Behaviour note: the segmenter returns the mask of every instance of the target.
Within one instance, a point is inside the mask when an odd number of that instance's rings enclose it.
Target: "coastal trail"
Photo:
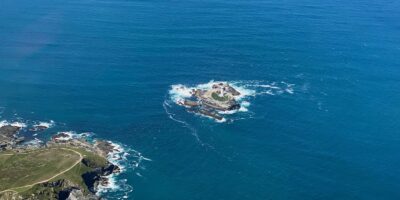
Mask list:
[[[73,168],[81,162],[83,158],[83,155],[79,152],[72,149],[66,148],[58,148],[61,149],[73,152],[79,155],[79,159],[71,165],[71,166],[64,170],[56,174],[51,177],[44,180],[38,181],[34,183],[18,187],[16,187],[8,189],[1,191],[0,190],[0,194],[7,192],[17,192],[16,190],[20,189],[25,188],[31,187],[37,184],[44,183],[49,181],[67,172]],[[10,155],[10,154],[3,154],[6,155]]]

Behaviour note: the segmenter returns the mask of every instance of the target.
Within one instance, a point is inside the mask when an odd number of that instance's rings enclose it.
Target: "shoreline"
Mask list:
[[[49,140],[44,142],[36,138],[32,140],[26,141],[24,137],[20,137],[19,133],[23,130],[28,130],[35,133],[44,131],[54,126],[54,122],[51,121],[52,124],[38,123],[30,127],[23,123],[19,122],[8,122],[4,120],[0,122],[0,155],[17,155],[28,154],[34,152],[41,152],[52,151],[56,149],[68,149],[72,151],[84,152],[89,155],[88,158],[82,157],[66,170],[54,175],[51,179],[47,179],[43,181],[39,181],[31,185],[20,186],[23,188],[30,188],[27,190],[32,190],[32,188],[40,188],[43,190],[52,188],[54,186],[63,188],[66,184],[70,186],[63,190],[64,196],[68,194],[71,198],[78,197],[81,199],[100,199],[109,191],[118,186],[114,178],[127,169],[118,162],[122,157],[120,153],[127,154],[121,145],[116,144],[111,141],[97,139],[89,140],[88,134],[78,134],[71,132],[59,132],[51,136]],[[66,179],[62,179],[63,175],[77,170],[70,170],[77,165],[82,166],[88,171],[75,175],[82,178],[80,185],[73,181]],[[0,192],[0,197],[8,196],[9,191],[14,191],[12,187]],[[13,193],[12,197],[22,197],[25,193]],[[37,195],[41,193],[39,189],[31,191],[32,195]],[[60,178],[60,183],[53,182],[55,178]],[[102,160],[101,164],[95,162]]]

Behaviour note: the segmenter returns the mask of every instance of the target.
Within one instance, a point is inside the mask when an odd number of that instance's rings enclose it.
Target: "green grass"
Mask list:
[[[23,199],[30,198],[34,194],[36,199],[57,199],[58,192],[66,188],[60,187],[44,187],[43,184],[36,184],[32,186],[31,185],[51,178],[49,182],[61,180],[68,180],[75,186],[79,186],[86,195],[89,191],[83,180],[82,175],[87,172],[92,171],[96,168],[103,167],[107,164],[107,159],[95,153],[87,151],[85,149],[68,146],[61,146],[59,147],[55,147],[35,150],[23,153],[18,153],[11,151],[0,153],[0,192],[9,189],[16,192],[8,192],[0,193],[0,199],[12,199],[10,195],[16,195]],[[82,162],[76,163],[80,159],[79,152],[85,161],[86,165]],[[61,172],[65,172],[55,177],[53,177]],[[75,164],[75,167],[69,168]]]
[[[214,100],[221,101],[228,101],[229,99],[229,97],[225,95],[226,96],[220,97],[217,93],[213,92],[211,95],[211,96]]]
[[[57,174],[70,167],[80,159],[79,155],[76,153],[65,149],[57,148],[53,148],[51,149],[42,149],[25,153],[16,153],[12,155],[4,155],[0,154],[0,191],[25,186],[48,179]]]
[[[82,154],[84,158],[90,162],[90,166],[87,166],[81,162],[73,168],[67,172],[59,176],[55,177],[52,181],[58,180],[61,179],[66,179],[82,187],[84,191],[86,193],[89,191],[83,180],[82,175],[83,174],[87,172],[92,171],[94,168],[106,166],[107,162],[106,158],[100,156],[91,152],[86,151],[86,150],[75,148],[70,148]]]

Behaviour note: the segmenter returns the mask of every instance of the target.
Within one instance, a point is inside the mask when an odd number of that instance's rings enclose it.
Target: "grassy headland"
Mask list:
[[[63,146],[55,147],[40,148],[35,150],[23,152],[17,152],[9,151],[0,153],[0,199],[11,199],[11,194],[18,199],[59,199],[60,195],[65,191],[71,191],[71,188],[79,188],[85,195],[90,194],[90,190],[84,180],[84,174],[92,172],[107,167],[108,163],[105,158],[93,152],[88,151],[82,148]]]

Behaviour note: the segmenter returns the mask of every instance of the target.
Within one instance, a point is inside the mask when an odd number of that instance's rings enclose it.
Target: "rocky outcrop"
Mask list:
[[[89,190],[94,193],[96,193],[99,185],[106,185],[108,184],[108,180],[107,176],[114,173],[118,173],[120,172],[120,168],[116,165],[109,163],[105,166],[97,168],[94,170],[86,173],[82,175],[82,177]]]
[[[0,135],[3,135],[7,137],[11,137],[15,135],[20,129],[20,127],[10,125],[7,125],[0,127]]]
[[[115,147],[111,142],[102,140],[97,140],[94,145],[95,147],[99,152],[100,153],[105,157],[107,157],[108,154],[114,151],[115,151]]]
[[[18,131],[22,128],[15,126],[10,125],[6,125],[1,127],[0,128],[0,150],[5,150],[10,149],[23,142],[25,138],[21,137],[17,137],[17,135]]]
[[[35,126],[29,129],[29,131],[38,132],[43,131],[49,128],[48,126],[39,125],[35,125]]]
[[[195,107],[201,105],[199,103],[195,101],[185,100],[182,102],[182,106],[183,105],[190,107]]]
[[[237,100],[240,97],[241,93],[229,84],[225,82],[218,82],[213,84],[210,88],[206,88],[192,89],[190,92],[191,96],[185,96],[185,98],[177,100],[177,104],[188,108],[188,111],[198,113],[218,120],[222,120],[221,112],[237,110],[241,107]]]
[[[81,191],[83,190],[77,189],[72,189],[69,193],[67,198],[64,200],[97,200],[102,199],[96,196],[91,194],[86,194],[86,195]]]
[[[58,200],[99,200],[100,198],[92,194],[84,194],[81,188],[77,185],[68,180],[60,179],[60,180],[43,183],[34,186],[34,187],[29,190],[32,191],[28,194],[30,195],[22,196],[21,195],[20,199],[31,200],[41,200],[46,199],[53,200],[51,199]]]
[[[218,120],[222,120],[223,118],[223,117],[214,112],[204,109],[200,109],[197,111],[201,114],[214,118]]]

